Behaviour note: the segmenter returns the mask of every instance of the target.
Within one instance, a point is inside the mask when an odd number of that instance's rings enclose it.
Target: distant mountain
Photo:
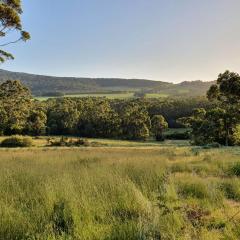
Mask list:
[[[204,95],[209,87],[213,82],[194,81],[190,82],[183,82],[179,84],[175,84],[166,82],[156,81],[141,79],[131,79],[109,78],[85,78],[63,77],[58,77],[39,75],[24,73],[13,72],[0,69],[0,83],[9,80],[20,80],[24,84],[29,87],[34,95],[44,95],[49,92],[54,93],[54,92],[59,93],[60,92],[66,94],[87,93],[92,92],[96,93],[101,92],[126,91],[138,91],[152,93],[161,93],[171,95],[186,95],[197,96]]]

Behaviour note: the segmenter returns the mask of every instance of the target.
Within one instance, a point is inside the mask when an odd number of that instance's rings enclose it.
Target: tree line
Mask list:
[[[156,99],[146,99],[142,98],[121,100],[117,99],[112,100],[105,98],[96,98],[92,97],[84,98],[63,98],[49,99],[43,102],[35,100],[28,88],[23,85],[18,81],[11,81],[9,80],[0,85],[0,133],[3,135],[10,135],[17,134],[37,136],[42,135],[72,135],[84,137],[109,138],[116,138],[136,140],[143,140],[152,135],[161,141],[163,130],[168,127],[177,127],[182,126],[176,121],[180,117],[190,116],[194,108],[201,106],[207,108],[211,105],[205,98],[192,98],[191,101],[184,99],[170,99],[166,100]]]
[[[209,109],[201,108],[196,108],[191,116],[180,119],[180,122],[192,128],[192,143],[198,145],[202,145],[216,143],[227,146],[232,145],[240,145],[240,76],[238,73],[227,71],[223,73],[219,74],[216,84],[213,84],[210,88],[207,93],[207,97],[209,102],[213,103],[213,107]]]
[[[85,137],[126,139],[133,140],[144,140],[153,135],[158,140],[163,140],[163,132],[167,127],[176,128],[186,126],[192,128],[191,137],[192,143],[198,145],[217,143],[224,145],[231,145],[240,144],[240,76],[236,73],[227,71],[219,76],[217,82],[211,86],[207,93],[207,98],[148,99],[144,98],[130,99],[123,100],[91,97],[83,98],[61,98],[49,99],[43,102],[35,100],[28,89],[18,81],[7,81],[0,85],[0,133],[3,135],[10,135],[17,134],[38,136],[41,135],[71,135]]]

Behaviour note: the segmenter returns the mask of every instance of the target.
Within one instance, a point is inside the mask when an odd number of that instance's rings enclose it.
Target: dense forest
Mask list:
[[[0,113],[1,117],[0,128],[2,134],[7,135],[15,134],[38,135],[73,135],[85,137],[98,137],[113,138],[136,139],[145,139],[151,135],[151,120],[155,116],[162,115],[167,122],[169,127],[174,128],[183,126],[176,122],[178,118],[190,116],[194,108],[202,107],[208,109],[211,105],[206,98],[176,99],[168,99],[163,101],[162,99],[149,99],[141,98],[120,100],[118,99],[111,100],[106,98],[62,98],[50,99],[42,102],[33,99],[29,90],[18,81],[7,81],[0,86],[0,97],[1,105]]]
[[[30,89],[35,96],[59,95],[64,94],[84,93],[95,92],[105,92],[128,91],[150,93],[158,93],[165,94],[171,96],[204,96],[209,87],[211,86],[212,82],[192,81],[194,82],[184,82],[177,84],[170,83],[158,81],[154,81],[137,79],[99,78],[95,79],[91,78],[82,78],[60,77],[54,77],[39,75],[20,73],[11,72],[4,70],[0,70],[0,81],[1,83],[7,80],[19,80]]]
[[[0,85],[0,130],[3,135],[21,134],[26,135],[71,135],[84,137],[125,139],[136,140],[145,140],[151,136],[155,136],[157,140],[163,140],[163,132],[166,127],[175,128],[186,126],[192,129],[191,139],[194,144],[201,145],[215,143],[226,145],[234,145],[240,142],[240,124],[239,110],[240,76],[236,73],[227,71],[219,76],[217,82],[210,87],[207,93],[207,97],[155,99],[138,98],[121,100],[117,99],[112,100],[105,98],[90,97],[86,98],[61,98],[49,99],[43,102],[34,100],[28,88],[23,85],[18,81],[7,81]]]

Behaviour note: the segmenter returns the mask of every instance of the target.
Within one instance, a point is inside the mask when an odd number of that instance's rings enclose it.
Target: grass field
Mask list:
[[[157,240],[161,239],[166,240],[178,239],[183,240],[191,240],[240,239],[240,148],[223,148],[211,150],[204,150],[200,148],[187,146],[178,146],[173,143],[164,145],[134,145],[130,148],[129,143],[117,142],[108,139],[108,147],[82,148],[42,148],[20,149],[0,149],[0,239],[9,240],[17,239],[30,240],[42,239],[53,240],[73,239],[86,240],[98,239],[109,240],[137,240],[141,239]]]
[[[81,94],[65,95],[64,97],[76,98],[79,97],[105,97],[109,99],[124,99],[133,98],[134,96],[134,92],[121,92],[119,93],[93,93]],[[169,96],[170,95],[158,93],[150,93],[145,95],[147,96],[145,97],[150,98],[165,98]],[[36,99],[40,101],[44,101],[50,98],[56,98],[54,97],[49,97],[45,96],[47,97],[36,97]]]
[[[81,94],[65,95],[64,97],[76,98],[81,97],[105,97],[111,99],[123,99],[132,98],[134,97],[134,93],[132,92],[125,92],[121,93],[95,93]],[[47,97],[36,97],[37,100],[42,101],[46,100],[50,98],[56,98],[54,97],[49,97],[45,96]]]
[[[149,98],[165,98],[169,96],[168,94],[160,93],[150,93],[146,94],[146,97]]]

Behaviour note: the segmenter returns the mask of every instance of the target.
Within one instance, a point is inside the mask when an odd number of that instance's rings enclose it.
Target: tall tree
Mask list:
[[[146,109],[145,106],[141,105],[136,102],[130,102],[123,106],[120,113],[121,123],[122,137],[131,140],[146,140],[149,136],[151,124],[150,118]]]
[[[24,131],[25,131],[25,133],[30,135],[37,136],[44,135],[46,132],[46,128],[47,118],[46,111],[41,102],[35,101],[28,117],[26,127]]]
[[[26,126],[29,115],[32,108],[32,97],[29,89],[24,86],[18,81],[11,81],[9,80],[0,85],[0,103],[1,107],[0,111],[0,115],[3,120],[1,124],[1,128],[2,133],[9,134],[21,133]]]
[[[164,140],[163,133],[164,129],[168,128],[168,124],[165,119],[162,115],[156,115],[151,119],[151,123],[152,131],[157,141],[162,141]]]
[[[78,103],[79,107],[81,104],[81,115],[79,119],[78,126],[78,132],[80,136],[91,137],[115,137],[119,135],[120,120],[118,115],[110,105],[110,103],[107,99],[101,98],[99,99],[95,98],[87,98]]]
[[[218,103],[219,107],[223,109],[225,113],[223,117],[224,130],[225,134],[225,145],[229,145],[229,141],[231,140],[235,126],[240,120],[240,113],[239,109],[240,105],[240,76],[238,73],[227,71],[223,72],[225,73],[219,74],[216,84],[212,85],[207,93],[208,99],[211,101],[215,101]]]
[[[21,41],[26,41],[30,39],[30,34],[27,32],[23,30],[21,19],[22,9],[21,4],[21,0],[0,0],[0,41],[1,39],[0,46],[1,48],[14,43]],[[5,60],[14,58],[12,54],[0,49],[0,63],[3,63]],[[15,30],[18,34],[17,38],[16,35],[11,36],[12,29],[13,30]],[[15,37],[12,40],[11,37]]]
[[[227,71],[219,75],[216,84],[212,85],[208,91],[207,94],[208,99],[217,105],[211,109],[207,110],[203,109],[196,109],[191,117],[181,119],[182,122],[189,125],[192,129],[192,135],[194,143],[200,145],[208,143],[217,142],[226,146],[231,145],[235,143],[236,134],[234,134],[240,121],[240,76],[238,73]]]
[[[48,111],[47,116],[48,116],[47,123],[48,132],[49,134],[66,135],[76,134],[77,128],[77,123],[79,118],[79,114],[80,114],[77,108],[77,105],[75,101],[69,98],[62,98],[54,100],[54,104],[51,104]]]

